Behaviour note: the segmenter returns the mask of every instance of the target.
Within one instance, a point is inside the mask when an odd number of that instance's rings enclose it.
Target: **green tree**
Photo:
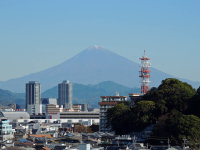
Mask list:
[[[200,88],[198,88],[196,94],[197,95],[195,95],[189,100],[188,101],[188,113],[191,114],[198,115],[196,116],[200,117],[200,108],[199,110],[200,102]]]
[[[163,103],[159,103],[164,105],[161,106],[163,107],[167,107],[168,111],[175,109],[179,111],[184,112],[187,108],[187,100],[194,96],[196,92],[194,88],[190,85],[177,79],[172,78],[168,78],[168,79],[163,80],[161,84],[158,88],[154,88],[149,91],[145,96],[144,94],[144,99],[151,100],[155,101],[156,103],[162,100],[166,102],[165,104]],[[162,109],[160,113],[165,113],[165,110]]]
[[[113,131],[117,132],[115,133],[120,135],[130,133],[132,129],[131,128],[132,122],[131,124],[132,119],[129,117],[131,117],[130,113],[131,115],[131,110],[129,106],[129,105],[122,103],[119,104],[112,108],[108,109],[107,114],[108,126],[112,125],[111,126],[112,130],[115,130]]]
[[[179,145],[183,142],[183,138],[185,138],[191,143],[198,143],[200,140],[200,118],[196,117],[198,116],[190,115],[184,115],[181,113],[175,110],[173,110],[168,116],[168,117],[164,119],[157,124],[154,131],[154,136],[162,136],[168,137],[172,140],[172,144],[179,144]]]
[[[107,113],[108,125],[108,126],[111,125],[112,130],[116,132],[116,134],[120,134],[120,135],[129,133],[135,131],[135,132],[143,130],[144,128],[153,123],[155,123],[156,119],[155,114],[156,107],[155,102],[151,101],[141,101],[137,103],[136,103],[132,109],[130,109],[130,105],[122,103],[115,106],[115,107],[108,109]]]
[[[197,90],[197,95],[200,95],[200,86]]]
[[[137,103],[136,103],[133,108],[133,117],[132,117],[134,121],[133,126],[133,131],[140,131],[142,130],[149,125],[153,123],[155,123],[156,119],[155,114],[156,107],[155,102],[151,101],[141,101]]]
[[[155,113],[156,111],[155,116],[158,118],[160,115],[165,114],[168,112],[168,109],[166,105],[166,101],[164,100],[158,100],[156,103],[156,109]]]

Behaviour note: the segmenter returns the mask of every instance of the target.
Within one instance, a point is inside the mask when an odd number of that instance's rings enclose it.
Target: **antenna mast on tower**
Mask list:
[[[141,79],[141,92],[142,94],[146,94],[149,90],[149,81],[150,83],[149,78],[151,77],[150,74],[151,70],[150,72],[149,68],[151,65],[149,60],[151,59],[149,57],[148,59],[145,53],[147,52],[144,50],[144,55],[143,55],[141,59],[140,57],[141,63],[141,67],[140,76],[139,76]]]

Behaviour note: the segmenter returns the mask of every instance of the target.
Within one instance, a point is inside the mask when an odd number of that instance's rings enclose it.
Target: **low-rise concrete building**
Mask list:
[[[55,98],[41,98],[42,106],[42,113],[46,113],[46,107],[48,104],[52,104],[57,105],[57,99]]]
[[[7,119],[3,118],[0,120],[0,140],[3,141],[7,140],[13,137],[12,132],[12,125],[8,124],[11,122]]]
[[[49,114],[56,114],[62,112],[63,112],[63,108],[61,107],[58,106],[60,105],[48,104],[46,106],[46,113]]]

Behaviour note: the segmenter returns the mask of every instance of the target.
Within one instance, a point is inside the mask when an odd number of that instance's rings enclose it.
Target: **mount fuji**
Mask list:
[[[10,90],[16,92],[25,92],[25,83],[32,81],[39,81],[42,87],[42,92],[53,87],[64,80],[68,80],[73,83],[90,84],[96,84],[105,81],[111,81],[133,88],[140,86],[139,71],[139,64],[132,61],[113,52],[101,47],[96,46],[85,49],[81,52],[73,57],[60,64],[42,71],[28,75],[18,78],[0,82],[0,88]],[[158,70],[154,68],[151,68],[151,87],[159,85],[163,79],[173,77],[173,76]],[[180,80],[187,82],[196,88],[200,85],[200,83],[187,80]]]

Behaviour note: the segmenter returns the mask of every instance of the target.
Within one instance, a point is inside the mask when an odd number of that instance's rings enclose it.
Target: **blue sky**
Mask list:
[[[143,50],[147,49],[147,55],[152,58],[151,62],[152,66],[169,74],[196,81],[200,81],[199,57],[200,53],[199,47],[200,41],[200,1],[198,0],[140,0],[141,1],[128,0],[124,1],[120,0],[65,0],[34,0],[30,1],[24,0],[1,0],[0,5],[0,69],[1,67],[0,80],[3,81],[43,70],[56,65],[68,59],[77,54],[84,49],[92,45],[97,45],[102,46],[131,60],[139,63],[139,58],[143,54]]]

